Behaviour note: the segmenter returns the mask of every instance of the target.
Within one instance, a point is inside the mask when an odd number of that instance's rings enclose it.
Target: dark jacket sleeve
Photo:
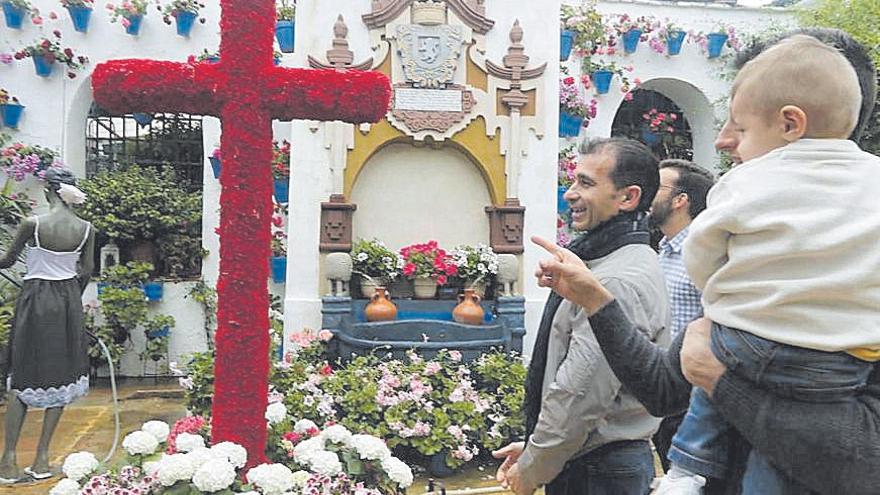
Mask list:
[[[684,411],[688,408],[691,386],[682,375],[679,358],[684,333],[674,340],[668,349],[656,345],[634,327],[616,300],[604,307],[591,317],[590,322],[595,335],[610,366],[623,385],[643,404],[650,414],[659,417],[670,416]]]

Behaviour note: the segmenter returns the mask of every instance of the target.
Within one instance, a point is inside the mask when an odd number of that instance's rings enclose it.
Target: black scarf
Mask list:
[[[650,244],[649,224],[644,213],[636,212],[623,212],[574,240],[567,248],[587,262],[606,256],[627,244]],[[563,299],[553,291],[545,304],[526,379],[524,405],[526,432],[526,441],[535,429],[541,408],[542,389],[545,373],[550,334],[555,314]]]

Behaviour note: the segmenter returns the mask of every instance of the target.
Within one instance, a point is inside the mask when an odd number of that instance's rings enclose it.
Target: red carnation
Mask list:
[[[569,85],[573,85],[575,80],[574,79],[574,78],[570,76],[563,79],[564,84]]]
[[[72,58],[73,58],[74,54],[72,50],[73,49],[67,48],[65,50],[64,48],[64,53],[67,57]]]

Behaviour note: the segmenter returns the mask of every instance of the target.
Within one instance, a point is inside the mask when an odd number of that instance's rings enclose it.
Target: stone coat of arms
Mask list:
[[[402,63],[402,68],[407,82],[418,88],[442,88],[452,83],[455,71],[458,64],[461,51],[463,34],[461,26],[439,25],[423,25],[413,24],[397,26],[397,36]]]

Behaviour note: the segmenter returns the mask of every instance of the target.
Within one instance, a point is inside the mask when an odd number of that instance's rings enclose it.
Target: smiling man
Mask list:
[[[527,379],[525,404],[527,436],[526,442],[512,443],[494,454],[505,459],[496,477],[520,495],[532,493],[538,486],[545,485],[547,495],[584,494],[645,493],[654,475],[653,460],[648,441],[661,421],[649,415],[636,399],[623,389],[602,354],[584,310],[553,293],[547,302],[538,332]],[[581,146],[575,181],[564,197],[570,204],[574,230],[584,232],[568,247],[582,258],[621,303],[628,315],[651,340],[666,346],[669,340],[670,315],[664,278],[656,254],[649,246],[650,235],[646,216],[659,185],[658,161],[646,146],[633,140],[612,138],[584,142]]]

